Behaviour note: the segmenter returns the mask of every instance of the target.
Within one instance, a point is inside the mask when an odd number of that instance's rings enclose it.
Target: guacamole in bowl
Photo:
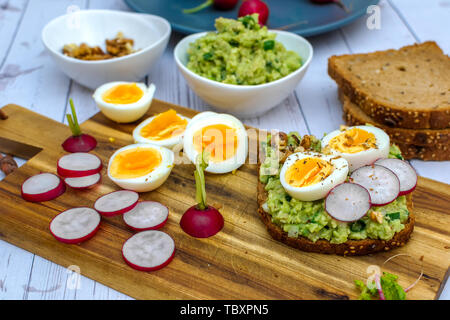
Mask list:
[[[187,52],[189,56],[187,68],[199,75],[218,82],[239,85],[258,85],[274,81],[284,77],[302,66],[302,60],[298,53],[286,49],[284,45],[276,40],[277,34],[269,31],[266,27],[259,27],[257,13],[236,19],[217,18],[215,22],[216,32],[209,32],[190,44]]]

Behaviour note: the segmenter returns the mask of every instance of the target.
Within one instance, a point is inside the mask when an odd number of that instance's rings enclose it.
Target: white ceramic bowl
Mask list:
[[[158,16],[109,10],[82,10],[55,18],[44,27],[42,33],[42,41],[55,62],[63,72],[75,81],[87,87],[94,89],[107,82],[116,81],[139,81],[148,73],[164,51],[167,45],[171,31],[170,24],[164,19]],[[79,44],[85,42],[90,46],[98,45],[104,49],[105,39],[114,39],[119,31],[123,32],[124,36],[134,40],[134,48],[140,50],[129,55],[113,59],[94,61],[85,61],[65,56],[62,52],[63,45],[72,43]]]
[[[313,56],[313,49],[311,45],[307,40],[300,36],[286,31],[271,30],[269,31],[277,33],[276,40],[282,43],[288,50],[292,50],[298,53],[302,59],[302,65],[299,69],[284,77],[275,81],[259,85],[242,85],[226,84],[211,80],[195,73],[187,68],[188,59],[189,59],[187,52],[189,44],[206,34],[206,32],[198,33],[183,38],[176,46],[174,50],[174,54],[175,60],[181,72],[185,78],[190,88],[201,98],[206,102],[220,111],[233,114],[245,118],[259,116],[275,106],[283,100],[293,91],[304,76]]]

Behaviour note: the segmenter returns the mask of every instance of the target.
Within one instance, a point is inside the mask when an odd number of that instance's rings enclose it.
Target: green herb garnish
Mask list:
[[[273,40],[268,40],[264,41],[263,45],[263,49],[266,51],[268,50],[272,50],[275,46],[275,41]]]

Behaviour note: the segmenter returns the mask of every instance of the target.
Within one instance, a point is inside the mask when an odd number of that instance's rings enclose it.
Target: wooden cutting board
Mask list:
[[[302,252],[275,241],[268,234],[257,213],[256,197],[257,171],[255,165],[245,165],[234,174],[207,175],[208,202],[220,207],[225,220],[224,229],[213,237],[206,239],[191,238],[180,229],[179,221],[183,212],[195,203],[193,165],[176,166],[165,184],[154,192],[141,194],[141,199],[160,201],[170,208],[169,220],[162,230],[174,237],[177,250],[174,260],[164,269],[150,273],[135,271],[124,263],[121,256],[121,246],[133,233],[125,227],[121,217],[103,218],[100,230],[94,238],[79,245],[68,245],[58,242],[51,236],[48,226],[51,219],[62,210],[77,206],[92,206],[96,198],[118,188],[104,175],[103,184],[90,191],[67,190],[65,194],[52,201],[41,203],[29,203],[20,198],[20,187],[25,178],[43,171],[56,173],[56,160],[65,153],[60,146],[70,132],[66,126],[16,105],[7,105],[3,109],[10,118],[0,121],[0,150],[29,159],[26,164],[0,182],[0,238],[63,266],[77,265],[84,275],[135,298],[147,299],[354,299],[359,295],[352,281],[356,279],[365,280],[371,265],[379,266],[384,270],[399,275],[399,283],[406,287],[417,278],[421,268],[419,260],[423,255],[424,277],[408,295],[408,299],[432,299],[437,297],[448,273],[450,260],[450,186],[421,177],[414,195],[416,226],[409,244],[396,250],[362,257],[345,257]],[[119,125],[108,120],[100,113],[81,125],[84,131],[95,136],[99,143],[94,151],[106,165],[110,155],[119,147],[132,143],[131,132],[136,124]],[[148,116],[172,108],[186,116],[194,116],[195,111],[155,100],[152,104]],[[399,253],[408,254],[412,257],[400,256],[383,266],[385,259]]]

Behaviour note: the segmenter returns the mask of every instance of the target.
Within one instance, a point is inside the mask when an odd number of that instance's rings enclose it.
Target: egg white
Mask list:
[[[138,192],[144,192],[151,191],[161,186],[167,179],[171,172],[174,165],[174,153],[170,150],[161,146],[150,144],[132,144],[119,149],[111,156],[108,166],[108,176],[112,181],[123,189],[132,190]],[[153,171],[140,177],[123,179],[116,178],[111,175],[110,170],[113,161],[116,156],[123,151],[136,148],[152,148],[158,150],[161,155],[161,162],[159,166],[155,167]]]
[[[183,143],[183,136],[184,132],[166,139],[162,140],[153,140],[143,137],[140,133],[142,129],[154,119],[157,115],[149,118],[140,123],[133,131],[133,136],[135,143],[149,143],[165,147],[171,149],[176,145]],[[188,126],[191,120],[191,119],[183,116],[177,113],[180,118],[188,120]]]
[[[226,114],[221,114],[207,111],[199,114],[192,118],[185,131],[183,149],[184,153],[193,164],[194,164],[199,153],[195,148],[193,143],[193,139],[196,132],[204,127],[220,124],[226,125],[235,130],[237,138],[237,146],[235,155],[223,161],[217,161],[210,160],[208,167],[204,170],[207,172],[219,174],[231,172],[239,168],[243,163],[244,165],[248,152],[248,138],[246,130],[242,122],[233,116]]]
[[[389,154],[390,144],[390,139],[388,135],[382,130],[376,127],[362,125],[364,126],[359,126],[347,127],[346,130],[349,130],[353,128],[358,128],[366,131],[375,135],[377,149],[373,148],[356,153],[343,153],[329,147],[330,140],[339,135],[345,131],[340,130],[336,130],[326,135],[322,140],[322,148],[326,148],[330,150],[331,154],[337,155],[341,156],[347,160],[349,164],[349,171],[352,172],[357,169],[363,166],[372,164],[378,159],[383,158],[387,158]]]
[[[117,104],[105,102],[102,98],[105,92],[112,88],[121,84],[130,84],[134,82],[115,81],[115,82],[106,83],[96,89],[93,95],[93,97],[98,107],[107,118],[119,123],[127,123],[136,121],[146,113],[150,106],[156,89],[153,83],[148,87],[143,83],[135,83],[143,92],[143,96],[136,102],[127,104]]]
[[[329,191],[338,184],[342,183],[347,179],[348,171],[348,162],[343,158],[332,155],[326,155],[315,152],[298,152],[289,156],[284,163],[280,172],[280,182],[287,193],[294,198],[303,201],[312,201],[325,198]],[[297,161],[308,157],[313,158],[318,158],[322,160],[330,162],[333,166],[333,170],[329,176],[320,182],[308,186],[300,187],[295,187],[290,185],[286,180],[285,176],[288,169]]]

